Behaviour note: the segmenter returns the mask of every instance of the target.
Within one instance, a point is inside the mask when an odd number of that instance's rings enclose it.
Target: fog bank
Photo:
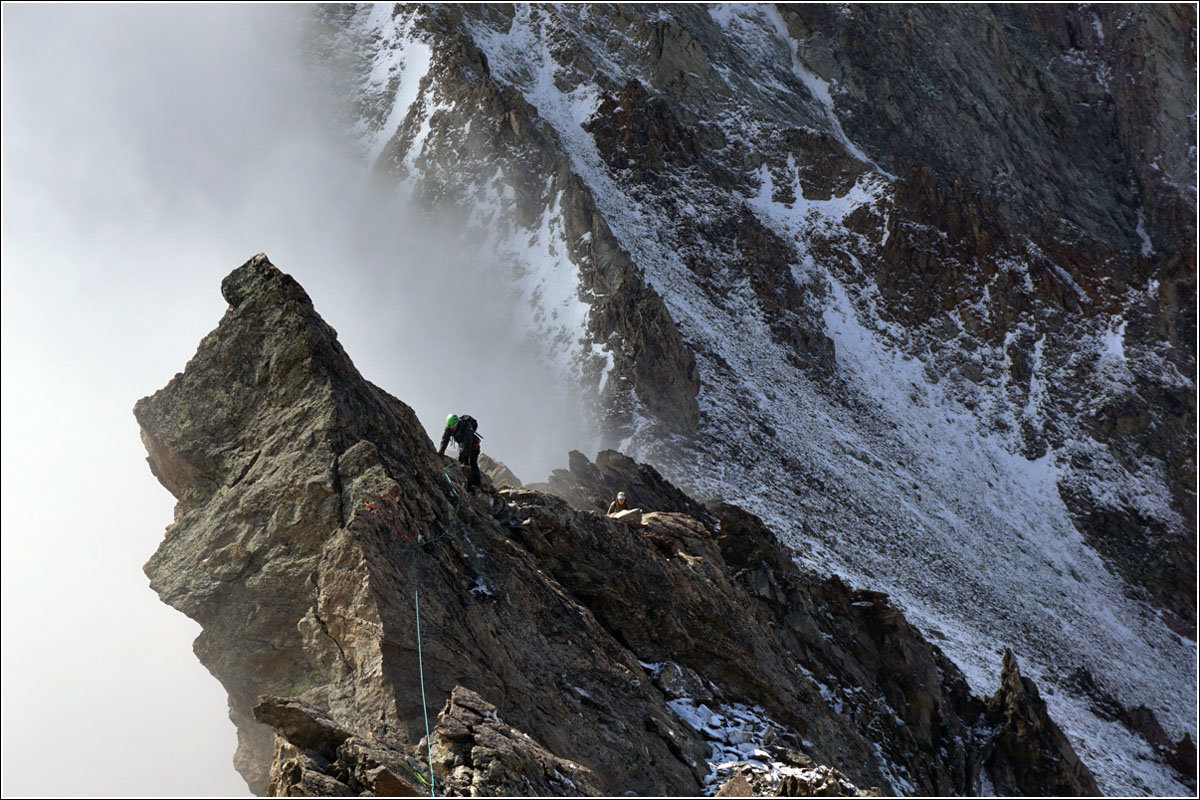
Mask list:
[[[8,794],[246,794],[231,762],[235,741],[222,690],[189,651],[198,627],[158,601],[140,570],[170,521],[173,500],[148,471],[131,411],[134,401],[167,383],[225,311],[218,287],[222,276],[260,250],[302,283],[365,377],[413,406],[434,438],[449,411],[477,416],[488,453],[507,462],[523,480],[540,480],[573,447],[588,448],[572,393],[537,357],[538,343],[523,340],[515,308],[484,254],[463,253],[451,244],[457,232],[412,219],[389,189],[373,185],[359,157],[337,133],[321,82],[299,59],[301,8],[269,6],[5,6],[3,10],[3,551],[3,793]]]

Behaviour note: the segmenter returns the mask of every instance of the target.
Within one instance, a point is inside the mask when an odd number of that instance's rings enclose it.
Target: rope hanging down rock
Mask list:
[[[419,594],[416,583],[416,561],[414,556],[413,565],[414,600],[417,640],[418,660],[423,712],[426,734],[426,747],[429,766],[430,786],[431,796],[436,797],[436,780],[434,774],[432,760],[432,743],[428,715],[428,711],[423,674],[423,658],[420,625],[419,600]]]
[[[429,783],[431,796],[436,797],[436,780],[433,769],[432,758],[432,743],[423,673],[423,649],[420,624],[419,591],[417,576],[417,552],[418,548],[434,543],[448,536],[456,523],[461,505],[461,497],[454,487],[448,471],[443,469],[450,495],[454,500],[454,509],[450,519],[438,535],[427,540],[415,539],[406,534],[392,517],[396,511],[393,501],[377,497],[374,502],[364,499],[364,506],[379,515],[397,535],[401,540],[410,545],[411,554],[412,580],[414,592],[414,610],[416,630],[419,676],[421,690],[422,706],[426,735],[426,744],[429,772]]]

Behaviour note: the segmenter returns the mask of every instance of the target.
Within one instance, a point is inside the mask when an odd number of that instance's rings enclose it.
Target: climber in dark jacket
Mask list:
[[[478,462],[481,446],[481,438],[477,433],[477,421],[469,415],[459,416],[453,413],[448,415],[439,450],[439,456],[444,455],[448,444],[452,440],[458,444],[459,450],[458,461],[469,468],[469,474],[467,486],[468,491],[472,492],[481,485],[481,477]]]

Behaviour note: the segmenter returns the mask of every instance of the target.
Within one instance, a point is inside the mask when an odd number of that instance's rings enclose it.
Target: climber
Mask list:
[[[448,444],[452,439],[458,444],[459,450],[458,461],[469,468],[467,491],[472,492],[481,485],[481,477],[478,462],[481,446],[481,438],[477,432],[477,421],[469,415],[458,416],[452,413],[448,415],[439,450],[439,456],[444,456]]]
[[[628,509],[626,495],[624,491],[618,492],[616,500],[610,503],[606,513],[608,515],[612,515]]]

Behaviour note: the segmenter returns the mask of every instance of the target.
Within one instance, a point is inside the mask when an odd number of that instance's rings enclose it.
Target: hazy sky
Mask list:
[[[173,498],[150,475],[131,410],[135,401],[166,384],[225,311],[218,284],[223,276],[260,250],[301,282],[365,376],[413,406],[432,433],[449,410],[479,417],[486,451],[510,464],[523,480],[542,479],[571,446],[587,447],[568,395],[550,372],[520,353],[503,290],[480,259],[447,247],[448,231],[431,235],[369,189],[364,170],[329,130],[328,101],[300,64],[295,9],[275,7],[3,6],[3,438],[3,794],[247,794],[230,761],[236,744],[222,689],[189,650],[199,627],[157,600],[141,570],[172,517]]]

